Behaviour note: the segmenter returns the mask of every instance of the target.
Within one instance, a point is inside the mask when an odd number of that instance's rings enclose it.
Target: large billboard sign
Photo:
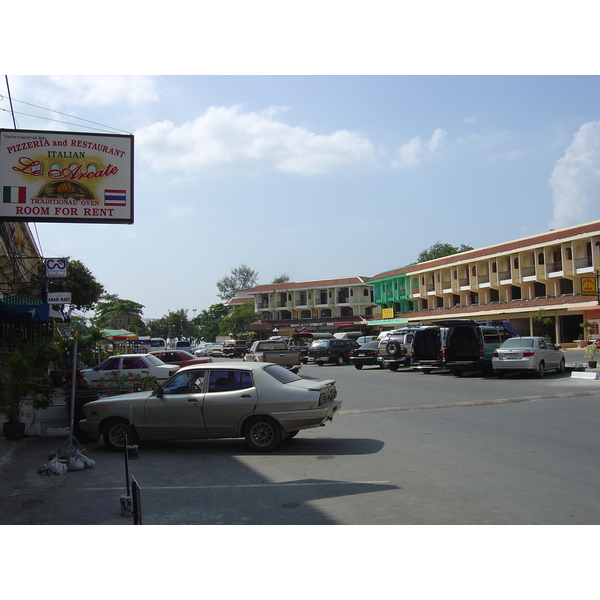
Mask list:
[[[11,221],[50,222],[133,223],[133,135],[125,135],[0,129],[0,189],[2,196],[0,203],[0,219]]]

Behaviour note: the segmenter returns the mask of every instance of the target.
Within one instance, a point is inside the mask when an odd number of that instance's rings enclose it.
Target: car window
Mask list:
[[[327,348],[329,344],[329,340],[316,340],[318,341],[314,341],[311,345],[310,348],[315,349],[323,349]]]
[[[161,359],[156,356],[149,354],[144,356],[152,365],[159,366],[164,365],[164,363]]]
[[[99,364],[98,370],[103,371],[112,371],[119,370],[120,366],[120,361],[121,361],[120,357],[112,357],[104,361],[100,366]]]
[[[273,364],[264,368],[264,371],[275,378],[282,383],[286,383],[299,380],[302,378],[289,370],[279,365]]]
[[[483,335],[484,339],[484,343],[500,343],[500,338],[498,329],[490,329],[482,328]]]
[[[251,373],[247,371],[221,370],[211,370],[209,377],[208,392],[217,392],[241,390],[253,387]]]
[[[544,339],[540,339],[538,340],[539,348],[544,349],[548,349],[548,346],[545,340]]]
[[[125,357],[123,360],[123,370],[130,369],[148,369],[148,367],[144,360],[140,357]]]
[[[202,392],[204,383],[205,371],[198,371],[194,370],[176,374],[165,386],[163,389],[163,394],[174,394],[197,393]]]
[[[182,358],[185,360],[195,359],[195,356],[189,352],[185,351],[180,351],[179,354],[181,357]]]

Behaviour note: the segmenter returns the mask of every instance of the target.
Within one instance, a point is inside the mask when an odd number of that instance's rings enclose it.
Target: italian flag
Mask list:
[[[26,187],[7,186],[3,186],[3,203],[26,203]]]

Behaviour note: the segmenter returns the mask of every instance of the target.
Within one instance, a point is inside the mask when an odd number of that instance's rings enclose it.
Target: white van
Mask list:
[[[149,348],[149,352],[157,351],[166,350],[166,342],[164,338],[151,338],[150,341]]]
[[[179,340],[175,342],[174,349],[179,350],[184,350],[191,353],[191,342],[188,340]]]

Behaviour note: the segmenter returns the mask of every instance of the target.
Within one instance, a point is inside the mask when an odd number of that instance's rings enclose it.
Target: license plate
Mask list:
[[[363,352],[359,352],[358,355],[358,356],[362,357],[367,355]]]
[[[518,356],[514,353],[509,353],[504,355],[506,359],[516,359],[517,357]]]
[[[315,360],[315,358],[313,357],[308,357],[307,360],[309,362],[314,362]]]

